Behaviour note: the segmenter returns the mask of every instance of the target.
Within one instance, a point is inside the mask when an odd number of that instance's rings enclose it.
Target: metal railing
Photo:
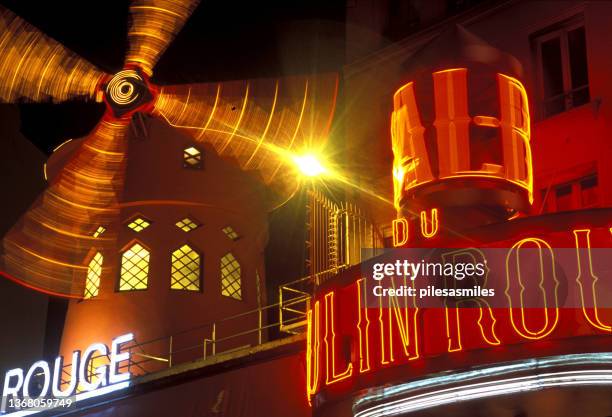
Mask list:
[[[307,312],[310,308],[310,301],[316,287],[321,284],[326,277],[337,274],[350,265],[340,265],[340,266],[329,269],[279,286],[279,330],[284,333],[297,334],[304,332],[306,329],[306,318]]]
[[[279,302],[211,322],[167,336],[141,342],[135,340],[124,347],[130,354],[130,359],[120,365],[120,371],[128,371],[136,376],[146,375],[183,364],[198,361],[205,361],[216,356],[244,351],[271,341],[303,333],[306,329],[306,316],[316,287],[350,266],[363,261],[361,249],[382,247],[377,230],[361,210],[352,204],[344,203],[337,204],[319,192],[312,191],[309,209],[310,247],[310,272],[308,276],[279,286]],[[108,363],[108,356],[101,355],[92,358],[89,363],[88,374],[90,379],[96,380],[95,372],[98,366]],[[62,367],[62,386],[70,382],[72,372],[71,364]]]
[[[209,323],[164,337],[139,343],[128,345],[131,359],[129,366],[132,373],[148,373],[183,363],[204,360],[217,355],[230,353],[258,346],[273,339],[269,334],[270,329],[278,329],[284,333],[283,324],[290,328],[295,323],[303,321],[303,317],[297,314],[291,318],[285,317],[271,323],[266,320],[266,316],[271,316],[274,311],[280,308],[280,302]],[[306,302],[309,303],[310,294]]]
[[[276,309],[280,309],[281,303],[276,303],[179,332],[172,335],[141,342],[133,341],[123,347],[122,352],[130,352],[129,360],[121,363],[118,368],[119,372],[129,372],[134,376],[143,376],[182,364],[209,359],[216,356],[234,353],[250,349],[270,341],[283,339],[290,336],[283,336],[279,333],[273,338],[268,333],[272,328],[292,335],[300,333],[300,326],[293,325],[305,321],[306,310],[296,310],[295,317],[279,316],[279,320],[268,323],[265,316],[272,316]],[[96,372],[97,367],[110,363],[110,355],[95,355],[89,361],[87,372],[89,381],[93,383],[99,378]],[[64,389],[69,386],[73,376],[72,364],[64,364],[61,370],[60,386]],[[84,391],[80,385],[76,389],[76,395]],[[43,378],[44,374],[34,374],[34,378]],[[310,295],[303,301],[309,306]]]

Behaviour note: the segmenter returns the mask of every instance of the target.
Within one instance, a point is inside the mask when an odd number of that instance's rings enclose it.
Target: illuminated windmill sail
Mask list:
[[[279,202],[296,190],[297,182],[291,156],[296,152],[319,147],[328,135],[335,104],[337,81],[336,75],[299,76],[270,80],[239,81],[171,86],[156,86],[150,82],[155,64],[197,6],[198,1],[145,0],[131,2],[131,24],[128,30],[128,47],[124,68],[114,75],[106,74],[6,9],[0,9],[0,102],[59,102],[78,99],[104,101],[107,105],[106,113],[88,136],[81,140],[61,170],[51,179],[49,186],[4,238],[4,267],[8,276],[27,286],[57,295],[80,298],[83,293],[83,260],[92,246],[93,239],[109,244],[117,237],[110,231],[99,237],[96,231],[100,224],[108,224],[119,215],[126,165],[129,159],[127,152],[127,134],[132,115],[139,112],[156,116],[200,141],[210,144],[220,156],[230,158],[242,169],[255,172]]]

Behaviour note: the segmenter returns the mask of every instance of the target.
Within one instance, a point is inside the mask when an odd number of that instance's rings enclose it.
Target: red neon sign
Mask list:
[[[529,107],[526,92],[519,80],[503,74],[496,74],[499,115],[470,115],[467,68],[456,68],[433,73],[434,115],[423,121],[415,93],[415,82],[407,83],[395,93],[391,129],[394,158],[393,175],[395,203],[399,217],[392,222],[394,248],[447,248],[441,255],[443,262],[453,264],[465,260],[487,264],[483,251],[494,248],[505,251],[496,271],[505,287],[495,289],[506,301],[504,305],[491,303],[481,291],[475,297],[444,297],[440,308],[419,305],[414,291],[405,290],[400,296],[379,297],[375,304],[368,296],[377,284],[364,277],[364,271],[350,268],[320,290],[308,315],[307,358],[307,396],[310,401],[391,382],[408,375],[413,378],[436,372],[515,359],[610,349],[612,330],[612,306],[605,306],[598,297],[603,277],[592,262],[591,247],[608,248],[612,243],[609,212],[582,211],[563,218],[534,217],[499,223],[499,219],[515,218],[533,200],[533,187]],[[501,154],[493,162],[471,150],[471,127],[484,128],[488,135],[495,128]],[[389,292],[397,287],[416,290],[416,281],[386,273]],[[566,260],[569,247],[572,260],[571,275],[560,275],[556,251],[564,248]],[[524,268],[524,252],[536,253],[535,272]],[[501,211],[501,217],[480,215],[479,204]],[[567,296],[569,286],[576,301],[571,305],[559,303],[560,294]],[[455,289],[473,288],[469,279],[460,284],[452,280]]]
[[[533,202],[533,180],[530,141],[530,122],[528,98],[525,89],[519,80],[503,74],[496,74],[499,100],[499,117],[480,115],[470,116],[468,106],[468,68],[455,68],[432,73],[433,82],[435,115],[432,126],[424,126],[415,94],[415,82],[410,82],[398,89],[393,98],[394,108],[391,119],[392,148],[394,155],[393,174],[395,205],[399,210],[403,196],[427,184],[440,180],[468,178],[496,178],[516,185],[527,193],[529,202]],[[497,129],[503,155],[501,161],[484,161],[477,166],[471,151],[470,124],[480,127]],[[435,132],[435,156],[429,152],[427,130],[432,128]]]
[[[612,334],[612,315],[610,309],[597,306],[597,283],[599,278],[591,260],[591,240],[596,236],[598,247],[605,247],[612,243],[612,229],[599,227],[518,239],[515,243],[495,242],[507,248],[506,280],[520,280],[528,293],[542,298],[546,308],[530,308],[522,306],[522,295],[508,292],[509,308],[492,307],[483,299],[457,300],[440,309],[419,308],[413,299],[401,304],[396,297],[382,298],[377,309],[365,303],[366,295],[370,289],[368,279],[360,277],[339,288],[325,292],[308,313],[308,400],[322,390],[334,392],[343,391],[342,387],[359,385],[362,376],[396,367],[406,367],[412,375],[421,371],[427,362],[441,358],[452,364],[456,354],[494,349],[491,354],[472,356],[468,365],[511,359],[503,348],[520,345],[523,354],[537,356],[547,352],[548,345],[541,345],[545,340],[555,349],[563,351],[563,340]],[[556,298],[558,293],[559,279],[555,274],[555,247],[576,247],[577,275],[569,279],[568,285],[575,285],[582,298],[582,308],[559,308]],[[520,252],[527,248],[540,251],[542,268],[538,277],[521,275]],[[478,258],[478,249],[459,249],[443,256]],[[475,308],[460,308],[463,302],[471,302]],[[465,356],[458,356],[458,361],[465,361]],[[600,343],[601,348],[605,348],[606,343]]]

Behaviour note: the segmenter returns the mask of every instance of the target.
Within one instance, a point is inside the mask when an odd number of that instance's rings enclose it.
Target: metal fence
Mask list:
[[[310,190],[309,195],[309,202],[307,208],[308,241],[306,243],[308,251],[307,265],[310,276],[316,279],[317,285],[329,279],[346,267],[361,263],[364,259],[364,248],[371,249],[368,254],[374,254],[375,250],[383,247],[383,238],[378,229],[362,209],[349,202],[336,202],[318,190]]]

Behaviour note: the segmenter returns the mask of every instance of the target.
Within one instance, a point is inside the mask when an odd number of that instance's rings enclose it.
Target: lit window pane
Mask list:
[[[191,147],[184,149],[183,154],[184,167],[189,168],[195,168],[197,169],[202,168],[202,155],[201,151],[194,147]]]
[[[128,223],[127,227],[137,233],[140,232],[145,229],[151,225],[150,221],[146,219],[141,217],[138,217],[134,219],[129,223]]]
[[[125,291],[146,289],[148,285],[148,278],[150,255],[149,251],[139,244],[137,243],[123,253],[121,265],[121,273],[119,287],[119,291]]]
[[[239,263],[231,252],[222,257],[220,266],[221,272],[221,294],[238,300],[242,300],[241,285],[241,268]]]
[[[230,226],[228,226],[222,229],[222,230],[226,235],[226,236],[232,240],[236,240],[240,237],[236,231]]]
[[[196,291],[200,290],[201,259],[200,255],[188,245],[184,245],[172,253],[171,288],[181,290]]]
[[[176,223],[175,225],[180,229],[187,233],[199,227],[201,224],[198,222],[189,218],[184,218]]]
[[[88,264],[88,268],[87,275],[85,285],[84,298],[87,299],[98,296],[99,291],[100,281],[102,270],[103,259],[103,255],[98,251]]]
[[[99,226],[96,230],[93,235],[94,238],[96,238],[103,234],[106,230],[106,228],[102,226]]]

